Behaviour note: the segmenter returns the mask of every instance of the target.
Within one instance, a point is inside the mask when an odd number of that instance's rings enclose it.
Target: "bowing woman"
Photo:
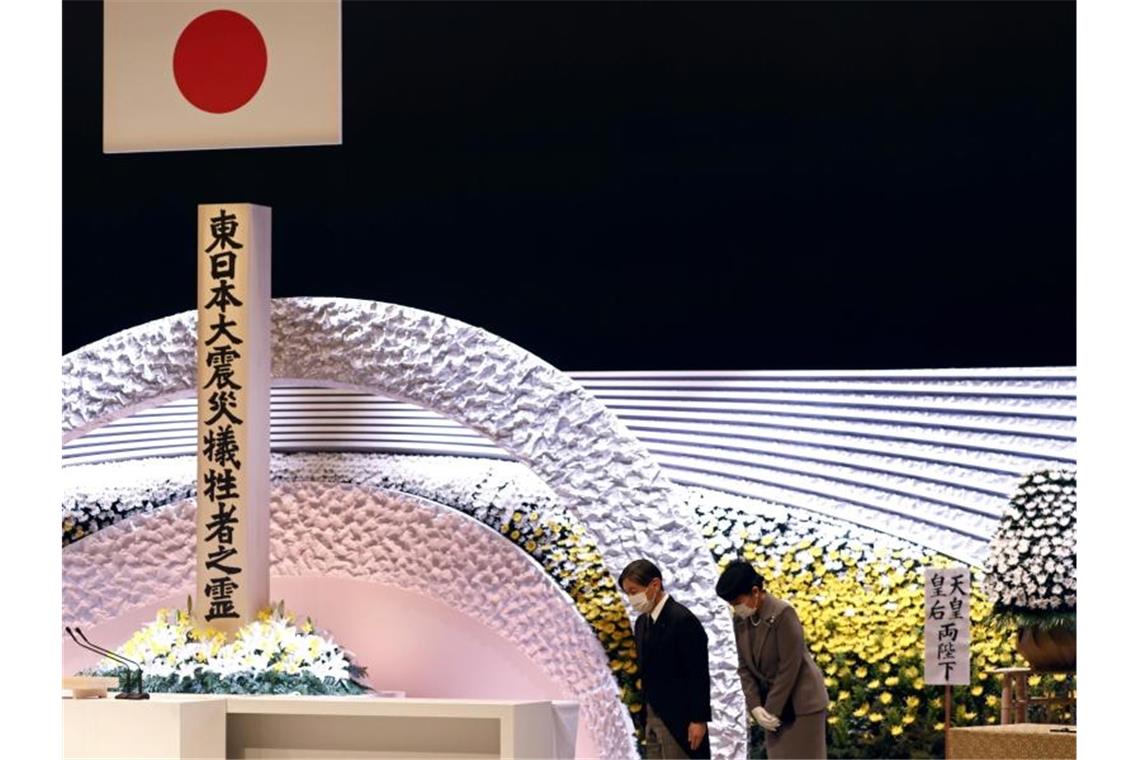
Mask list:
[[[763,579],[749,562],[734,560],[727,565],[716,586],[717,595],[733,606],[735,635],[739,660],[738,670],[748,710],[763,729],[768,757],[777,760],[789,758],[826,758],[826,720],[829,701],[823,675],[807,648],[801,623],[794,608],[788,603],[765,592]]]
[[[639,559],[630,563],[619,576],[619,585],[629,596],[632,605],[639,614],[634,629],[638,663],[645,705],[643,721],[647,758],[711,758],[708,730],[711,714],[710,684],[707,636],[699,620],[683,605],[675,600],[664,590],[661,571],[649,560]]]

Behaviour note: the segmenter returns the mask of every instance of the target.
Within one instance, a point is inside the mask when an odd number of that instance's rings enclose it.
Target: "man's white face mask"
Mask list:
[[[639,613],[646,613],[652,610],[652,606],[645,591],[643,591],[630,596],[630,602],[634,609]]]
[[[639,613],[649,613],[654,607],[656,603],[650,600],[649,593],[652,587],[652,580],[650,585],[645,587],[642,591],[629,595],[630,602],[634,609]],[[660,593],[654,595],[659,601]]]

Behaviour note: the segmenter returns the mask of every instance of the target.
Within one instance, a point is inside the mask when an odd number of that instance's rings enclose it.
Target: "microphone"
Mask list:
[[[145,693],[143,686],[143,674],[141,664],[117,653],[103,648],[90,642],[77,626],[75,630],[83,641],[92,649],[106,654],[119,661],[134,665],[137,670],[137,693],[129,698],[144,700],[151,698],[149,694]]]
[[[130,664],[123,659],[117,656],[92,647],[84,644],[77,639],[69,627],[65,627],[66,632],[78,646],[86,650],[94,652],[121,664],[127,665],[126,686],[126,691],[122,691],[116,695],[116,699],[135,699],[138,697],[131,692],[131,671]]]
[[[127,666],[127,690],[118,694],[115,699],[149,699],[149,694],[144,693],[142,687],[142,668],[138,663],[90,643],[79,629],[75,629],[83,639],[83,643],[76,638],[70,627],[65,627],[65,630],[75,643],[86,650],[94,652],[114,661]],[[130,693],[130,675],[132,666],[138,669],[138,693]]]

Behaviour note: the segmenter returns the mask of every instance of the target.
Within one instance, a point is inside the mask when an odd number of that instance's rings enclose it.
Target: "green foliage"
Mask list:
[[[144,690],[151,693],[220,694],[249,695],[281,695],[294,694],[310,696],[353,695],[368,693],[369,689],[355,681],[329,678],[320,679],[310,673],[290,674],[269,670],[257,672],[245,671],[222,676],[214,672],[198,668],[193,677],[173,675],[164,677],[146,676],[143,680]],[[127,668],[115,669],[112,673],[120,679],[120,690],[127,690]],[[137,676],[131,675],[130,685],[135,685]]]
[[[990,618],[994,624],[1003,627],[1015,629],[1024,628],[1033,628],[1041,630],[1050,630],[1059,629],[1075,631],[1076,627],[1076,612],[1063,610],[1039,610],[1012,608],[1002,609],[996,606]]]

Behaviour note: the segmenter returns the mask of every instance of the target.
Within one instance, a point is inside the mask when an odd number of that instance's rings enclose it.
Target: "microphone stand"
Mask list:
[[[144,700],[151,696],[143,691],[142,682],[142,669],[140,664],[110,651],[97,646],[88,641],[79,628],[75,629],[83,640],[83,643],[78,639],[69,627],[65,627],[65,630],[75,643],[86,650],[94,652],[114,661],[127,666],[127,690],[116,695],[115,699]],[[137,669],[138,693],[130,693],[130,675],[132,666]]]
[[[149,694],[145,693],[143,686],[143,674],[141,664],[117,653],[103,648],[90,642],[79,628],[76,626],[75,631],[86,644],[96,650],[104,653],[118,660],[134,665],[137,670],[137,693],[131,698],[141,700],[146,700],[150,698]]]

